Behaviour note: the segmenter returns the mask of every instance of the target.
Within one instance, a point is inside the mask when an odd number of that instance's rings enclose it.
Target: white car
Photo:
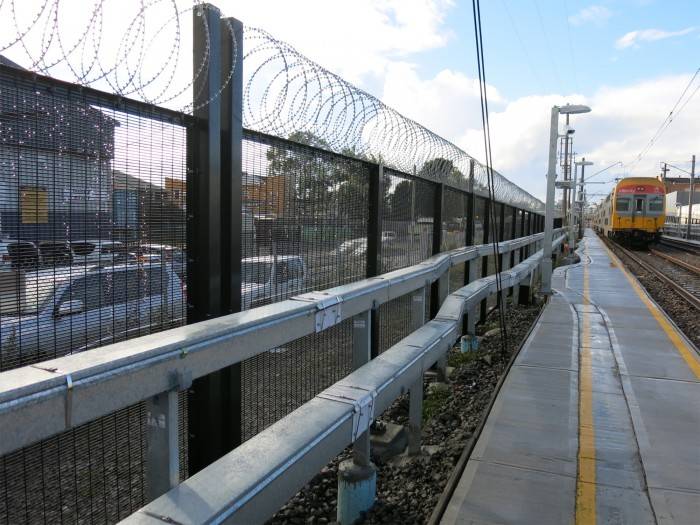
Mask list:
[[[305,288],[306,278],[306,268],[301,256],[286,255],[282,256],[267,256],[246,258],[242,260],[242,309],[248,309],[278,301],[303,292]]]
[[[12,367],[31,363],[87,349],[182,324],[185,316],[184,287],[177,275],[166,265],[154,264],[137,265],[132,264],[115,266],[71,267],[48,269],[31,272],[4,272],[0,282],[0,351],[3,363]]]
[[[82,240],[69,242],[72,254],[72,264],[82,265],[85,264],[98,264],[102,265],[117,264],[126,262],[127,252],[127,247],[123,242],[106,240]]]

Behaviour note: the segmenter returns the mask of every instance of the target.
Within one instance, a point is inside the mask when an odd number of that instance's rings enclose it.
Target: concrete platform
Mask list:
[[[580,250],[582,264],[557,269],[552,282],[555,292],[508,375],[441,523],[445,524],[560,524],[565,523],[700,524],[700,357],[691,343],[680,333],[591,231],[587,231]]]

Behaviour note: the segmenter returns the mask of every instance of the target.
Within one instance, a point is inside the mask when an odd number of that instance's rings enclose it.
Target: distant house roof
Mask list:
[[[26,69],[2,55],[0,55],[0,65],[3,65],[26,71]]]

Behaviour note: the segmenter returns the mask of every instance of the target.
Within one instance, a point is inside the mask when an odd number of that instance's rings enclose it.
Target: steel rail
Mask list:
[[[479,245],[445,252],[413,266],[328,290],[306,294],[273,304],[142,337],[0,373],[0,456],[161,393],[188,388],[191,381],[307,335],[319,332],[344,320],[426,286],[444,276],[450,267],[493,253],[493,245]],[[499,243],[498,252],[503,253],[540,241],[543,233]]]
[[[601,238],[608,246],[613,247],[618,250],[645,270],[653,275],[669,287],[691,305],[700,310],[700,299],[688,291],[681,285],[677,283],[666,275],[660,270],[651,265],[632,253],[627,249],[612,241],[601,236]]]
[[[661,235],[659,242],[662,244],[679,249],[692,253],[700,255],[700,242],[696,241],[688,240],[675,237],[667,235]]]
[[[700,275],[700,267],[695,266],[684,261],[662,252],[657,251],[659,250],[650,249],[650,253],[666,260],[690,272],[695,274]]]
[[[311,479],[319,470],[368,429],[375,416],[382,413],[401,395],[407,392],[438,359],[448,352],[462,333],[463,316],[487,297],[497,293],[495,274],[468,284],[450,294],[442,304],[436,317],[372,360],[206,468],[178,485],[124,520],[123,524],[160,525],[164,523],[221,523],[240,524],[263,523]],[[541,250],[501,275],[504,289],[510,288],[538,271],[542,256]],[[337,396],[337,392],[362,392],[364,404],[344,402]],[[552,242],[553,246],[559,246],[566,238],[562,235]],[[366,406],[371,414],[367,419],[361,416]]]

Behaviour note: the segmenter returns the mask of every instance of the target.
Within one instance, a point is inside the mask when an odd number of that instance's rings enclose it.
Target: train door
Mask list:
[[[632,229],[643,229],[645,225],[644,221],[646,214],[646,194],[635,194],[633,200],[633,218]]]

